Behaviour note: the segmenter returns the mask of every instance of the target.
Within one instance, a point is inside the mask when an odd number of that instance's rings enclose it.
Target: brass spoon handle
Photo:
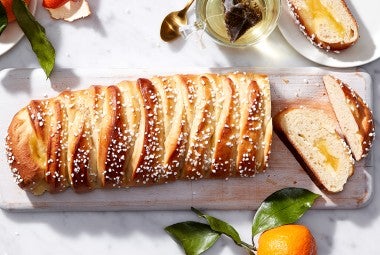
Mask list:
[[[167,42],[168,42],[175,39],[180,36],[180,34],[179,27],[187,24],[187,19],[186,14],[189,8],[194,1],[195,0],[189,0],[185,7],[182,10],[169,13],[164,19],[161,25],[160,33],[161,39]]]
[[[189,0],[185,7],[180,11],[178,12],[178,16],[182,16],[181,17],[185,16],[190,6],[193,4],[194,0]]]

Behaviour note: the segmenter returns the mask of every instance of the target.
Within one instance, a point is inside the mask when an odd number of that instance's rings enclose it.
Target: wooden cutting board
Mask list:
[[[373,160],[370,156],[356,164],[355,173],[346,185],[344,191],[337,194],[326,194],[317,188],[280,140],[274,135],[269,169],[265,173],[259,174],[252,178],[233,178],[226,180],[178,181],[173,183],[150,187],[141,187],[118,190],[98,190],[84,194],[76,194],[70,190],[60,194],[51,195],[47,194],[37,197],[23,191],[14,182],[5,155],[4,144],[0,148],[0,208],[14,210],[87,211],[135,210],[188,209],[192,206],[204,209],[257,209],[263,199],[275,191],[288,186],[306,188],[321,194],[322,198],[317,201],[314,208],[359,208],[368,203],[373,193]],[[116,83],[124,79],[134,79],[159,74],[243,71],[250,71],[268,74],[270,79],[272,99],[272,115],[276,114],[280,110],[287,106],[295,104],[309,104],[320,107],[333,114],[322,80],[323,74],[331,74],[349,84],[372,106],[372,87],[371,76],[359,69],[344,70],[312,68],[236,68],[190,69],[163,70],[127,69],[112,69],[108,70],[90,69],[69,69],[57,70],[48,81],[41,69],[7,69],[0,72],[0,140],[4,141],[8,126],[14,114],[32,99],[54,96],[64,89],[82,89],[94,84],[108,85]]]

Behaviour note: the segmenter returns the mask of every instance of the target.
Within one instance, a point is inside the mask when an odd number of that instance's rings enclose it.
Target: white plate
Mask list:
[[[281,32],[287,41],[302,55],[312,61],[326,66],[337,67],[351,67],[363,65],[372,61],[380,57],[380,24],[379,19],[380,1],[367,0],[355,1],[346,1],[349,7],[357,21],[359,26],[359,33],[360,37],[356,44],[347,49],[342,51],[339,53],[327,52],[312,45],[299,29],[290,13],[287,3],[287,0],[282,0],[282,11],[278,25]]]
[[[19,40],[25,35],[19,26],[16,21],[12,21],[14,22],[9,23],[7,27],[4,32],[0,35],[0,56],[5,53],[9,50],[15,45],[16,45]],[[34,14],[36,10],[37,4],[37,0],[31,0],[30,3],[29,8],[31,13]]]

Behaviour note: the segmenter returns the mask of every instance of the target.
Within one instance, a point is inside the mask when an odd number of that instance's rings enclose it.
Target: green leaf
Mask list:
[[[30,12],[27,6],[23,0],[13,0],[12,8],[18,23],[21,28],[31,44],[32,48],[36,55],[41,66],[45,73],[47,77],[49,77],[54,67],[55,61],[55,50],[45,34],[45,29],[38,23]]]
[[[260,233],[272,228],[287,224],[293,223],[297,221],[308,209],[310,209],[314,202],[320,195],[314,193],[306,189],[298,188],[285,188],[272,194],[263,201],[255,215],[253,220],[252,231],[252,237]]]
[[[3,5],[0,0],[0,35],[1,35],[3,31],[4,31],[7,26],[8,22],[6,11]]]
[[[226,222],[209,215],[204,214],[200,211],[195,208],[191,207],[191,210],[197,214],[199,216],[207,220],[212,230],[228,236],[232,239],[233,239],[236,244],[241,245],[242,241],[238,233],[231,225]]]
[[[220,238],[220,233],[217,232],[211,229],[209,225],[197,222],[191,221],[176,223],[165,228],[165,231],[169,233],[177,243],[181,245],[185,251],[186,255],[197,255],[202,253],[212,247],[216,241]]]

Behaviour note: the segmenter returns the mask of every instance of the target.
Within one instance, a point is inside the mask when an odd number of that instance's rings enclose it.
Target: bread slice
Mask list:
[[[373,143],[375,135],[375,130],[372,112],[371,111],[368,106],[359,95],[346,84],[345,84],[340,80],[330,75],[325,75],[323,79],[329,98],[334,110],[341,129],[346,140],[351,149],[354,158],[358,161],[367,155]]]
[[[359,36],[358,26],[356,21],[346,4],[344,0],[288,0],[288,4],[293,15],[302,32],[306,35],[311,42],[315,45],[326,50],[339,51],[347,48],[354,44],[358,40]]]
[[[343,190],[343,187],[347,180],[354,172],[354,163],[348,146],[335,130],[335,122],[322,109],[305,108],[290,108],[284,110],[275,116],[274,121],[274,129],[282,141],[287,145],[301,165],[307,172],[314,182],[320,187],[330,192],[338,192]]]

